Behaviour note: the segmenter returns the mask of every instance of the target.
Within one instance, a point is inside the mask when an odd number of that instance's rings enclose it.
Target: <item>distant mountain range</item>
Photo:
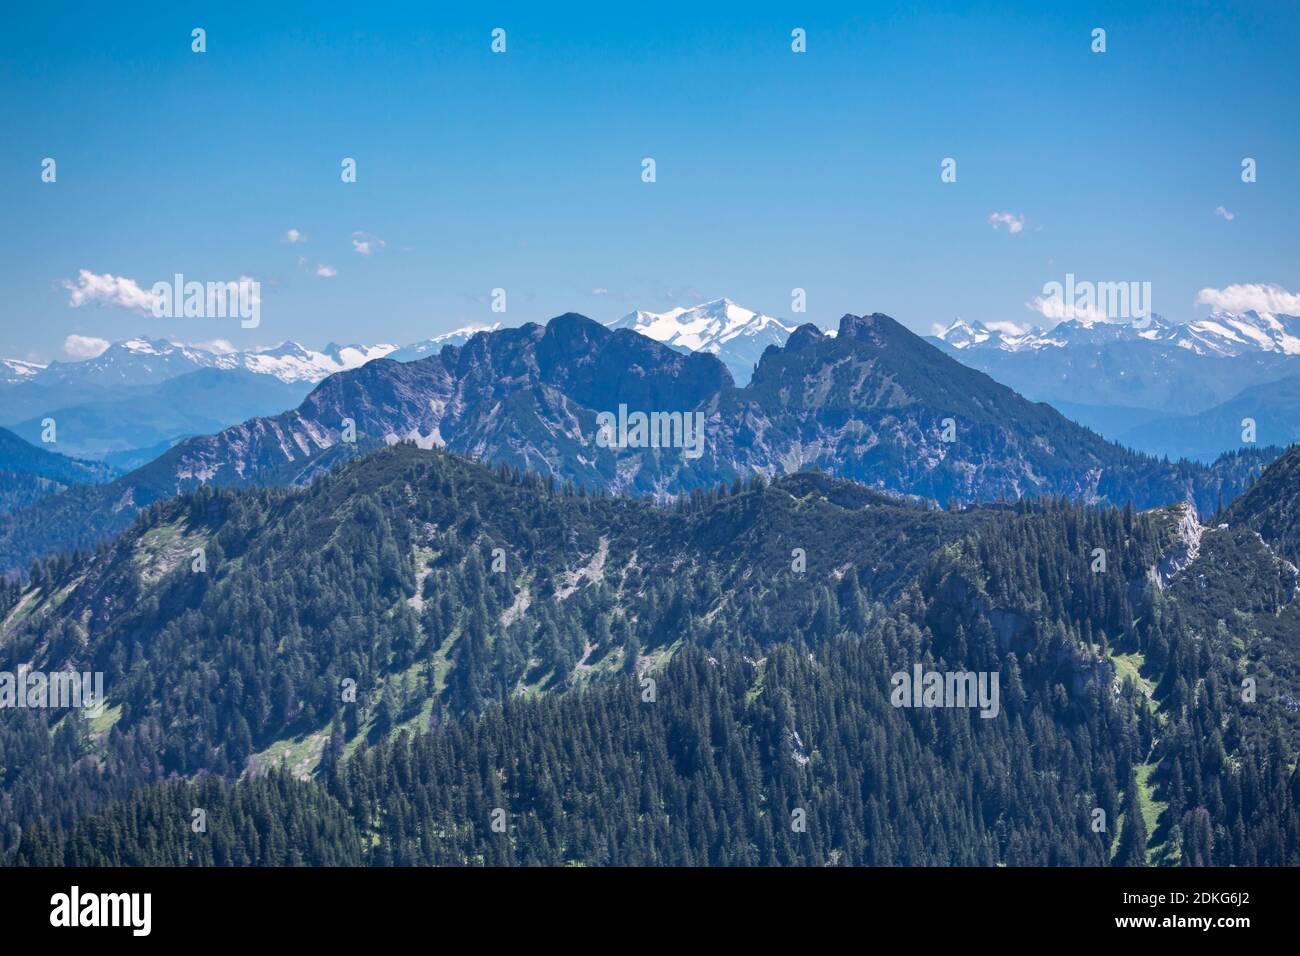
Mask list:
[[[113,399],[118,395],[97,390],[157,384],[201,369],[239,370],[293,384],[318,382],[328,376],[385,357],[401,362],[417,360],[435,354],[447,345],[462,345],[479,332],[493,332],[503,327],[501,323],[473,324],[401,347],[388,344],[329,344],[319,351],[289,340],[271,348],[225,351],[155,339],[135,338],[113,343],[99,356],[79,361],[55,361],[45,365],[17,359],[0,359],[0,386],[27,385],[21,392],[0,392],[17,400],[28,414],[14,414],[12,407],[0,413],[0,422],[13,423],[53,407],[51,400],[66,405]],[[730,369],[736,382],[746,383],[767,345],[783,345],[796,325],[740,306],[724,297],[693,307],[675,308],[665,312],[634,311],[608,324],[612,328],[629,328],[682,352],[704,351],[715,355]],[[44,390],[69,389],[60,401]]]
[[[527,470],[596,490],[666,497],[762,474],[771,477],[815,467],[887,492],[941,502],[1061,495],[1092,502],[1133,503],[1142,508],[1187,500],[1207,514],[1242,491],[1272,453],[1261,451],[1227,458],[1212,467],[1162,463],[1123,449],[950,358],[886,315],[844,316],[834,337],[809,324],[799,327],[782,346],[768,345],[748,386],[736,387],[727,368],[712,354],[681,352],[627,329],[614,329],[569,313],[548,322],[472,335],[467,343],[409,363],[381,360],[328,377],[293,411],[240,423],[216,434],[186,439],[143,467],[99,488],[74,489],[15,515],[0,531],[0,566],[20,565],[46,550],[91,543],[126,526],[137,509],[197,486],[299,483],[371,446],[405,440]],[[602,443],[600,417],[622,411],[698,416],[704,428],[698,448]],[[345,442],[349,421],[355,424],[356,443]]]
[[[97,357],[69,362],[55,361],[45,365],[14,359],[0,360],[0,385],[29,385],[85,388],[152,385],[201,369],[238,370],[271,377],[285,383],[317,382],[334,373],[355,368],[377,358],[390,357],[403,362],[423,357],[447,344],[462,344],[477,332],[495,330],[499,325],[472,325],[400,348],[391,344],[351,345],[329,344],[319,351],[290,340],[269,348],[225,351],[156,339],[135,338],[113,343]]]
[[[36,371],[22,376],[21,381],[39,384],[121,386],[154,384],[202,368],[242,369],[252,373],[269,375],[283,382],[318,381],[335,372],[358,366],[397,350],[393,345],[339,345],[331,343],[318,352],[290,340],[272,348],[241,351],[220,351],[158,339],[137,338],[111,344],[104,352],[93,358],[72,362],[55,361],[44,367],[30,366]]]
[[[1174,325],[1156,316],[1148,324],[1065,321],[1047,331],[1035,328],[1021,334],[991,329],[981,323],[955,322],[929,340],[972,368],[982,370],[1034,400],[1070,403],[1075,409],[1128,407],[1184,416],[1202,411],[1233,398],[1246,388],[1285,377],[1300,370],[1300,340],[1295,336],[1300,320],[1290,316],[1261,316],[1253,312],[1235,316],[1216,312],[1208,319]]]
[[[1232,498],[1274,452],[1252,450],[1209,467],[1154,462],[1104,441],[1100,433],[1154,454],[1212,460],[1240,444],[1240,418],[1259,407],[1257,445],[1284,444],[1297,436],[1277,398],[1300,404],[1300,389],[1268,386],[1221,410],[1205,411],[1206,380],[1233,380],[1250,371],[1273,381],[1291,371],[1287,320],[1257,318],[1261,336],[1237,335],[1256,347],[1231,356],[1208,350],[1210,324],[1191,330],[1154,319],[1148,328],[1063,323],[1051,332],[1014,342],[981,326],[956,323],[929,344],[887,316],[846,316],[832,334],[807,323],[797,328],[721,298],[698,307],[659,313],[636,311],[606,326],[577,315],[506,329],[473,326],[407,346],[329,346],[317,353],[289,342],[275,350],[221,353],[161,342],[119,342],[97,359],[26,370],[20,383],[1,387],[14,432],[38,441],[42,416],[56,410],[62,451],[104,458],[128,474],[100,488],[77,489],[16,516],[0,532],[0,557],[20,563],[67,542],[86,544],[128,523],[136,508],[201,484],[274,484],[302,480],[376,442],[405,440],[511,464],[594,488],[663,497],[759,473],[774,476],[815,466],[889,492],[946,502],[1047,495],[1148,506],[1188,499],[1205,515]],[[679,447],[600,447],[596,415],[620,408],[700,414],[707,423],[699,458],[687,458]],[[1096,434],[966,366],[976,359],[998,367],[992,378],[1064,378],[1062,409]],[[1086,405],[1097,391],[1128,398],[1136,381],[1146,401],[1165,384],[1160,405]],[[1204,422],[1165,412],[1186,389],[1198,390]],[[360,445],[341,445],[345,418],[355,420]],[[740,387],[728,364],[758,368]],[[326,376],[303,401],[313,378],[338,365],[356,365]]]
[[[1150,319],[1124,323],[1073,319],[1062,322],[1048,330],[1035,326],[1024,331],[991,328],[980,322],[956,321],[935,336],[957,350],[1027,352],[1083,346],[1094,347],[1120,341],[1141,341],[1170,345],[1201,356],[1232,357],[1258,352],[1300,356],[1300,317],[1252,312],[1237,313],[1215,311],[1208,318],[1175,323],[1155,314]]]
[[[572,313],[550,321],[474,337],[468,344],[413,363],[379,362],[329,378],[297,410],[178,445],[173,464],[179,487],[192,480],[238,481],[335,446],[349,417],[359,432],[386,441],[405,440],[524,467],[587,486],[641,494],[668,495],[760,473],[775,475],[815,465],[880,489],[942,501],[1053,494],[1151,504],[1186,498],[1195,469],[1164,472],[1080,428],[1043,405],[1032,404],[995,382],[952,361],[887,316],[845,316],[835,338],[805,324],[782,347],[768,346],[749,385],[737,389],[724,366],[709,353],[684,354],[626,330],[611,330]],[[703,414],[706,435],[697,460],[680,448],[599,447],[597,414],[620,408]],[[950,418],[954,435],[946,442],[942,433]],[[1139,491],[1129,480],[1154,483]]]
[[[928,339],[964,363],[989,374],[1035,400],[1067,403],[1080,412],[1119,408],[1183,415],[1207,410],[1248,388],[1300,371],[1290,360],[1300,355],[1300,317],[1216,311],[1206,318],[1176,324],[1156,315],[1144,322],[1120,323],[1068,320],[1050,328],[1019,329],[958,320]],[[319,351],[289,340],[273,348],[228,351],[140,338],[115,343],[93,359],[44,365],[17,359],[0,360],[0,393],[7,401],[0,423],[11,424],[52,408],[112,397],[95,389],[154,384],[203,368],[246,371],[288,383],[315,382],[382,357],[411,362],[439,352],[445,345],[464,345],[474,334],[499,330],[499,324],[471,325],[402,347],[386,344],[327,345]],[[768,345],[784,346],[796,323],[743,307],[727,297],[699,304],[660,312],[636,310],[606,324],[612,329],[630,329],[681,352],[712,353],[729,369],[736,384],[745,385]],[[63,391],[57,400],[46,390],[57,388]]]
[[[1297,390],[1284,381],[1300,373],[1300,318],[1283,315],[1215,312],[1205,319],[1176,324],[1157,316],[1140,323],[1112,323],[1069,320],[1047,330],[1013,331],[959,320],[929,339],[967,366],[983,371],[1030,398],[1051,403],[1068,416],[1110,438],[1149,454],[1206,459],[1243,445],[1241,419],[1248,416],[1260,422],[1258,441],[1286,443],[1300,434],[1289,426],[1300,414]]]

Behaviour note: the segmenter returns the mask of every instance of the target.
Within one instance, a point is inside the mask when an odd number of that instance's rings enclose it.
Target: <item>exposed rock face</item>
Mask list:
[[[1195,562],[1200,550],[1202,535],[1205,529],[1199,522],[1195,509],[1187,505],[1175,506],[1174,512],[1177,518],[1176,532],[1177,544],[1165,554],[1159,563],[1153,570],[1152,577],[1156,585],[1162,589],[1181,571]]]

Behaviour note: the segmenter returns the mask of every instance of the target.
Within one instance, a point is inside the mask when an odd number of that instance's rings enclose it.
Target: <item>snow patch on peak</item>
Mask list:
[[[497,322],[490,325],[474,323],[395,350],[387,356],[396,361],[414,361],[440,352],[447,345],[464,345],[477,334],[494,332],[501,328],[501,323]]]
[[[146,355],[161,355],[173,351],[174,347],[168,342],[164,340],[150,340],[143,338],[132,338],[119,343],[121,349],[137,354]]]
[[[501,323],[497,322],[490,325],[482,324],[472,324],[432,337],[428,342],[442,344],[466,341],[480,332],[492,332],[501,328]]]
[[[678,307],[659,313],[637,310],[609,324],[612,329],[629,328],[662,343],[691,351],[707,351],[717,354],[724,344],[739,337],[751,337],[772,333],[783,339],[794,331],[795,325],[787,325],[779,319],[744,307],[727,298],[721,298],[692,307]]]
[[[661,312],[636,310],[607,324],[612,329],[629,329],[675,349],[687,352],[708,352],[718,357],[731,371],[738,385],[748,381],[763,351],[770,345],[782,346],[798,325],[748,308],[724,297],[689,307],[677,307]]]
[[[17,359],[5,359],[0,361],[0,365],[7,369],[17,376],[24,377],[34,376],[47,366],[40,364]]]
[[[988,341],[994,334],[982,323],[977,320],[972,323],[962,319],[958,318],[948,326],[936,332],[936,337],[955,348],[961,349]]]

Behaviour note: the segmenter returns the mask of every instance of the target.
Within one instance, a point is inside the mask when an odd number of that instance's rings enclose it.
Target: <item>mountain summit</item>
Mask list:
[[[679,307],[660,313],[636,310],[608,324],[611,329],[630,329],[680,351],[705,352],[714,355],[727,366],[736,382],[743,385],[749,380],[755,365],[768,345],[783,346],[795,327],[777,318],[748,309],[727,298],[721,298],[692,307]]]

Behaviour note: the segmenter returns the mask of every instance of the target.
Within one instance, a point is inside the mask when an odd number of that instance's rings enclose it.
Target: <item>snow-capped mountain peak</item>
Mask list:
[[[951,324],[936,333],[936,337],[944,341],[954,348],[961,349],[987,342],[995,334],[978,320],[971,322],[958,318]]]
[[[447,345],[463,345],[478,333],[495,331],[501,327],[500,322],[489,325],[472,324],[405,346],[387,357],[397,361],[414,361],[439,352]]]
[[[1293,355],[1300,354],[1300,318],[1252,311],[1241,313],[1214,311],[1205,319],[1195,320],[1182,327],[1184,331],[1176,343],[1180,346],[1204,354],[1239,355],[1250,351],[1277,352]]]
[[[17,359],[2,359],[0,363],[0,384],[12,384],[19,383],[33,379],[46,366],[35,363]]]
[[[748,380],[763,351],[770,345],[782,346],[798,325],[744,307],[726,297],[691,307],[677,307],[664,312],[634,311],[608,324],[612,329],[630,329],[681,351],[703,351],[712,353],[727,365],[739,385]]]
[[[361,366],[372,360],[385,357],[398,350],[396,346],[390,344],[341,346],[331,343],[318,352],[293,341],[287,341],[272,349],[233,353],[221,357],[221,367],[239,367],[255,373],[272,375],[284,382],[317,381],[337,372]]]
[[[963,349],[983,347],[1013,351],[1062,344],[1041,328],[1018,326],[1012,323],[995,323],[988,325],[978,320],[970,321],[959,318],[934,336],[955,349]],[[1069,320],[1079,329],[1091,329],[1091,324],[1085,320]]]
[[[787,325],[778,319],[743,307],[728,298],[722,298],[691,307],[680,307],[659,313],[637,310],[609,324],[611,328],[630,328],[657,341],[693,351],[709,351],[716,354],[724,344],[737,338],[758,336],[770,332],[786,337],[797,326]]]
[[[480,332],[489,332],[496,331],[501,327],[501,323],[497,322],[490,325],[480,324],[472,324],[432,337],[429,342],[440,344],[461,344]]]

